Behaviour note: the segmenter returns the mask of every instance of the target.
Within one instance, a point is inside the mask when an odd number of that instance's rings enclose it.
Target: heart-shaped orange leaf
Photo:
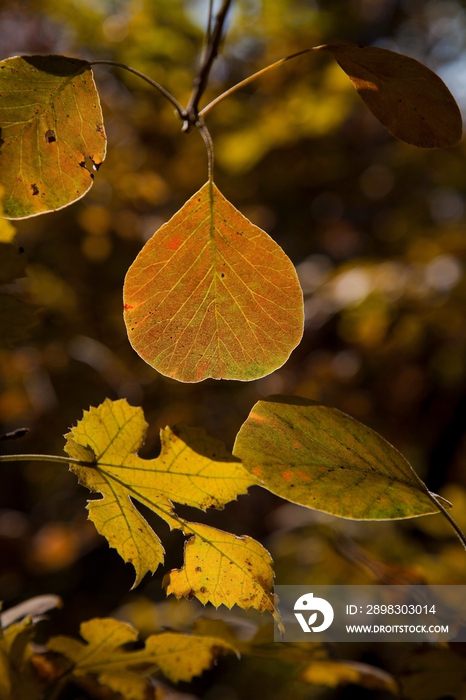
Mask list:
[[[283,251],[267,234],[244,217],[219,191],[213,183],[206,183],[146,244],[128,271],[124,284],[125,321],[130,342],[138,354],[159,372],[183,382],[197,382],[209,377],[219,379],[253,380],[271,373],[285,362],[302,337],[303,325],[303,302],[302,293],[294,267]]]

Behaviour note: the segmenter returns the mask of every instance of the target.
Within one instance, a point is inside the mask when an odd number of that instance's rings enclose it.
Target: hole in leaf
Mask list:
[[[35,183],[33,183],[30,185],[30,189],[33,196],[35,196],[39,194],[39,189]]]
[[[51,143],[56,142],[56,137],[54,131],[49,129],[49,130],[46,131],[45,135],[45,139],[47,143]]]
[[[95,178],[94,177],[92,170],[95,170],[95,166],[93,162],[91,157],[87,156],[84,156],[84,160],[79,163],[80,166],[88,171],[90,175],[91,179]]]

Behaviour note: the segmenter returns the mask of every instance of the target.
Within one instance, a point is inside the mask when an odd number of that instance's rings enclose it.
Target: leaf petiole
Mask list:
[[[260,70],[227,90],[213,100],[199,112],[199,116],[202,117],[210,111],[215,106],[224,99],[262,75],[271,70],[294,58],[301,56],[314,50],[320,47],[314,47],[309,49],[305,49],[279,60]]]
[[[108,65],[124,69],[134,74],[147,82],[158,90],[173,106],[180,119],[185,120],[186,118],[186,112],[182,106],[171,93],[158,83],[143,73],[125,64],[109,60],[99,59],[97,60],[89,61],[89,65]]]
[[[88,467],[94,467],[95,463],[63,456],[54,455],[32,454],[14,454],[10,455],[0,455],[0,462],[27,462],[31,461],[55,463],[66,464],[75,464]]]
[[[445,507],[443,505],[439,499],[437,499],[436,495],[429,491],[427,493],[429,497],[448,521],[455,531],[463,546],[466,551],[466,536]]]

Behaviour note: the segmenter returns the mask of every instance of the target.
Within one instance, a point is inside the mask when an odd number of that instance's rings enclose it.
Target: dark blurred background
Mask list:
[[[143,408],[150,427],[142,456],[157,455],[160,427],[181,421],[201,426],[231,449],[236,433],[256,401],[272,393],[296,394],[335,406],[377,430],[403,453],[430,488],[454,502],[453,516],[466,527],[466,176],[464,144],[445,150],[421,150],[395,140],[373,118],[336,62],[321,53],[294,59],[223,101],[206,118],[215,143],[217,185],[230,201],[281,245],[296,265],[305,295],[306,323],[304,339],[285,366],[266,378],[250,383],[209,381],[188,386],[159,375],[136,355],[128,343],[122,317],[122,286],[126,271],[146,240],[207,180],[206,150],[198,133],[184,134],[171,106],[146,83],[123,71],[102,66],[94,68],[109,141],[107,158],[86,198],[63,210],[17,223],[17,239],[28,258],[27,275],[10,290],[37,308],[38,322],[25,342],[0,352],[0,433],[27,426],[30,433],[18,442],[0,443],[5,452],[63,454],[63,436],[88,407],[122,397]],[[86,521],[86,492],[62,466],[34,462],[0,466],[0,597],[7,606],[44,592],[61,594],[66,606],[49,624],[50,631],[75,632],[81,620],[122,611],[147,633],[161,624],[188,624],[197,605],[164,601],[161,570],[130,594],[134,574]],[[310,46],[341,41],[375,45],[407,54],[425,63],[446,81],[462,109],[466,109],[466,3],[451,0],[237,0],[230,18],[221,57],[216,61],[203,103],[271,62]],[[466,584],[466,555],[440,516],[390,523],[363,523],[340,520],[288,504],[256,487],[220,513],[190,515],[234,532],[258,537],[274,555],[278,583],[405,581]],[[208,0],[2,0],[0,7],[0,57],[51,53],[124,62],[150,75],[186,104],[199,60]],[[167,546],[167,569],[182,564],[182,538],[144,511]]]

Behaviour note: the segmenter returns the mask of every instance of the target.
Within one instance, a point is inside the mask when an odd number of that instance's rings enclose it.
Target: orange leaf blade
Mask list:
[[[147,243],[127,273],[124,289],[125,319],[129,339],[136,352],[160,373],[184,382],[198,382],[209,377],[221,379],[253,380],[271,373],[285,362],[302,337],[303,325],[303,302],[301,289],[292,263],[278,245],[263,231],[250,222],[224,198],[215,185],[206,183]]]

